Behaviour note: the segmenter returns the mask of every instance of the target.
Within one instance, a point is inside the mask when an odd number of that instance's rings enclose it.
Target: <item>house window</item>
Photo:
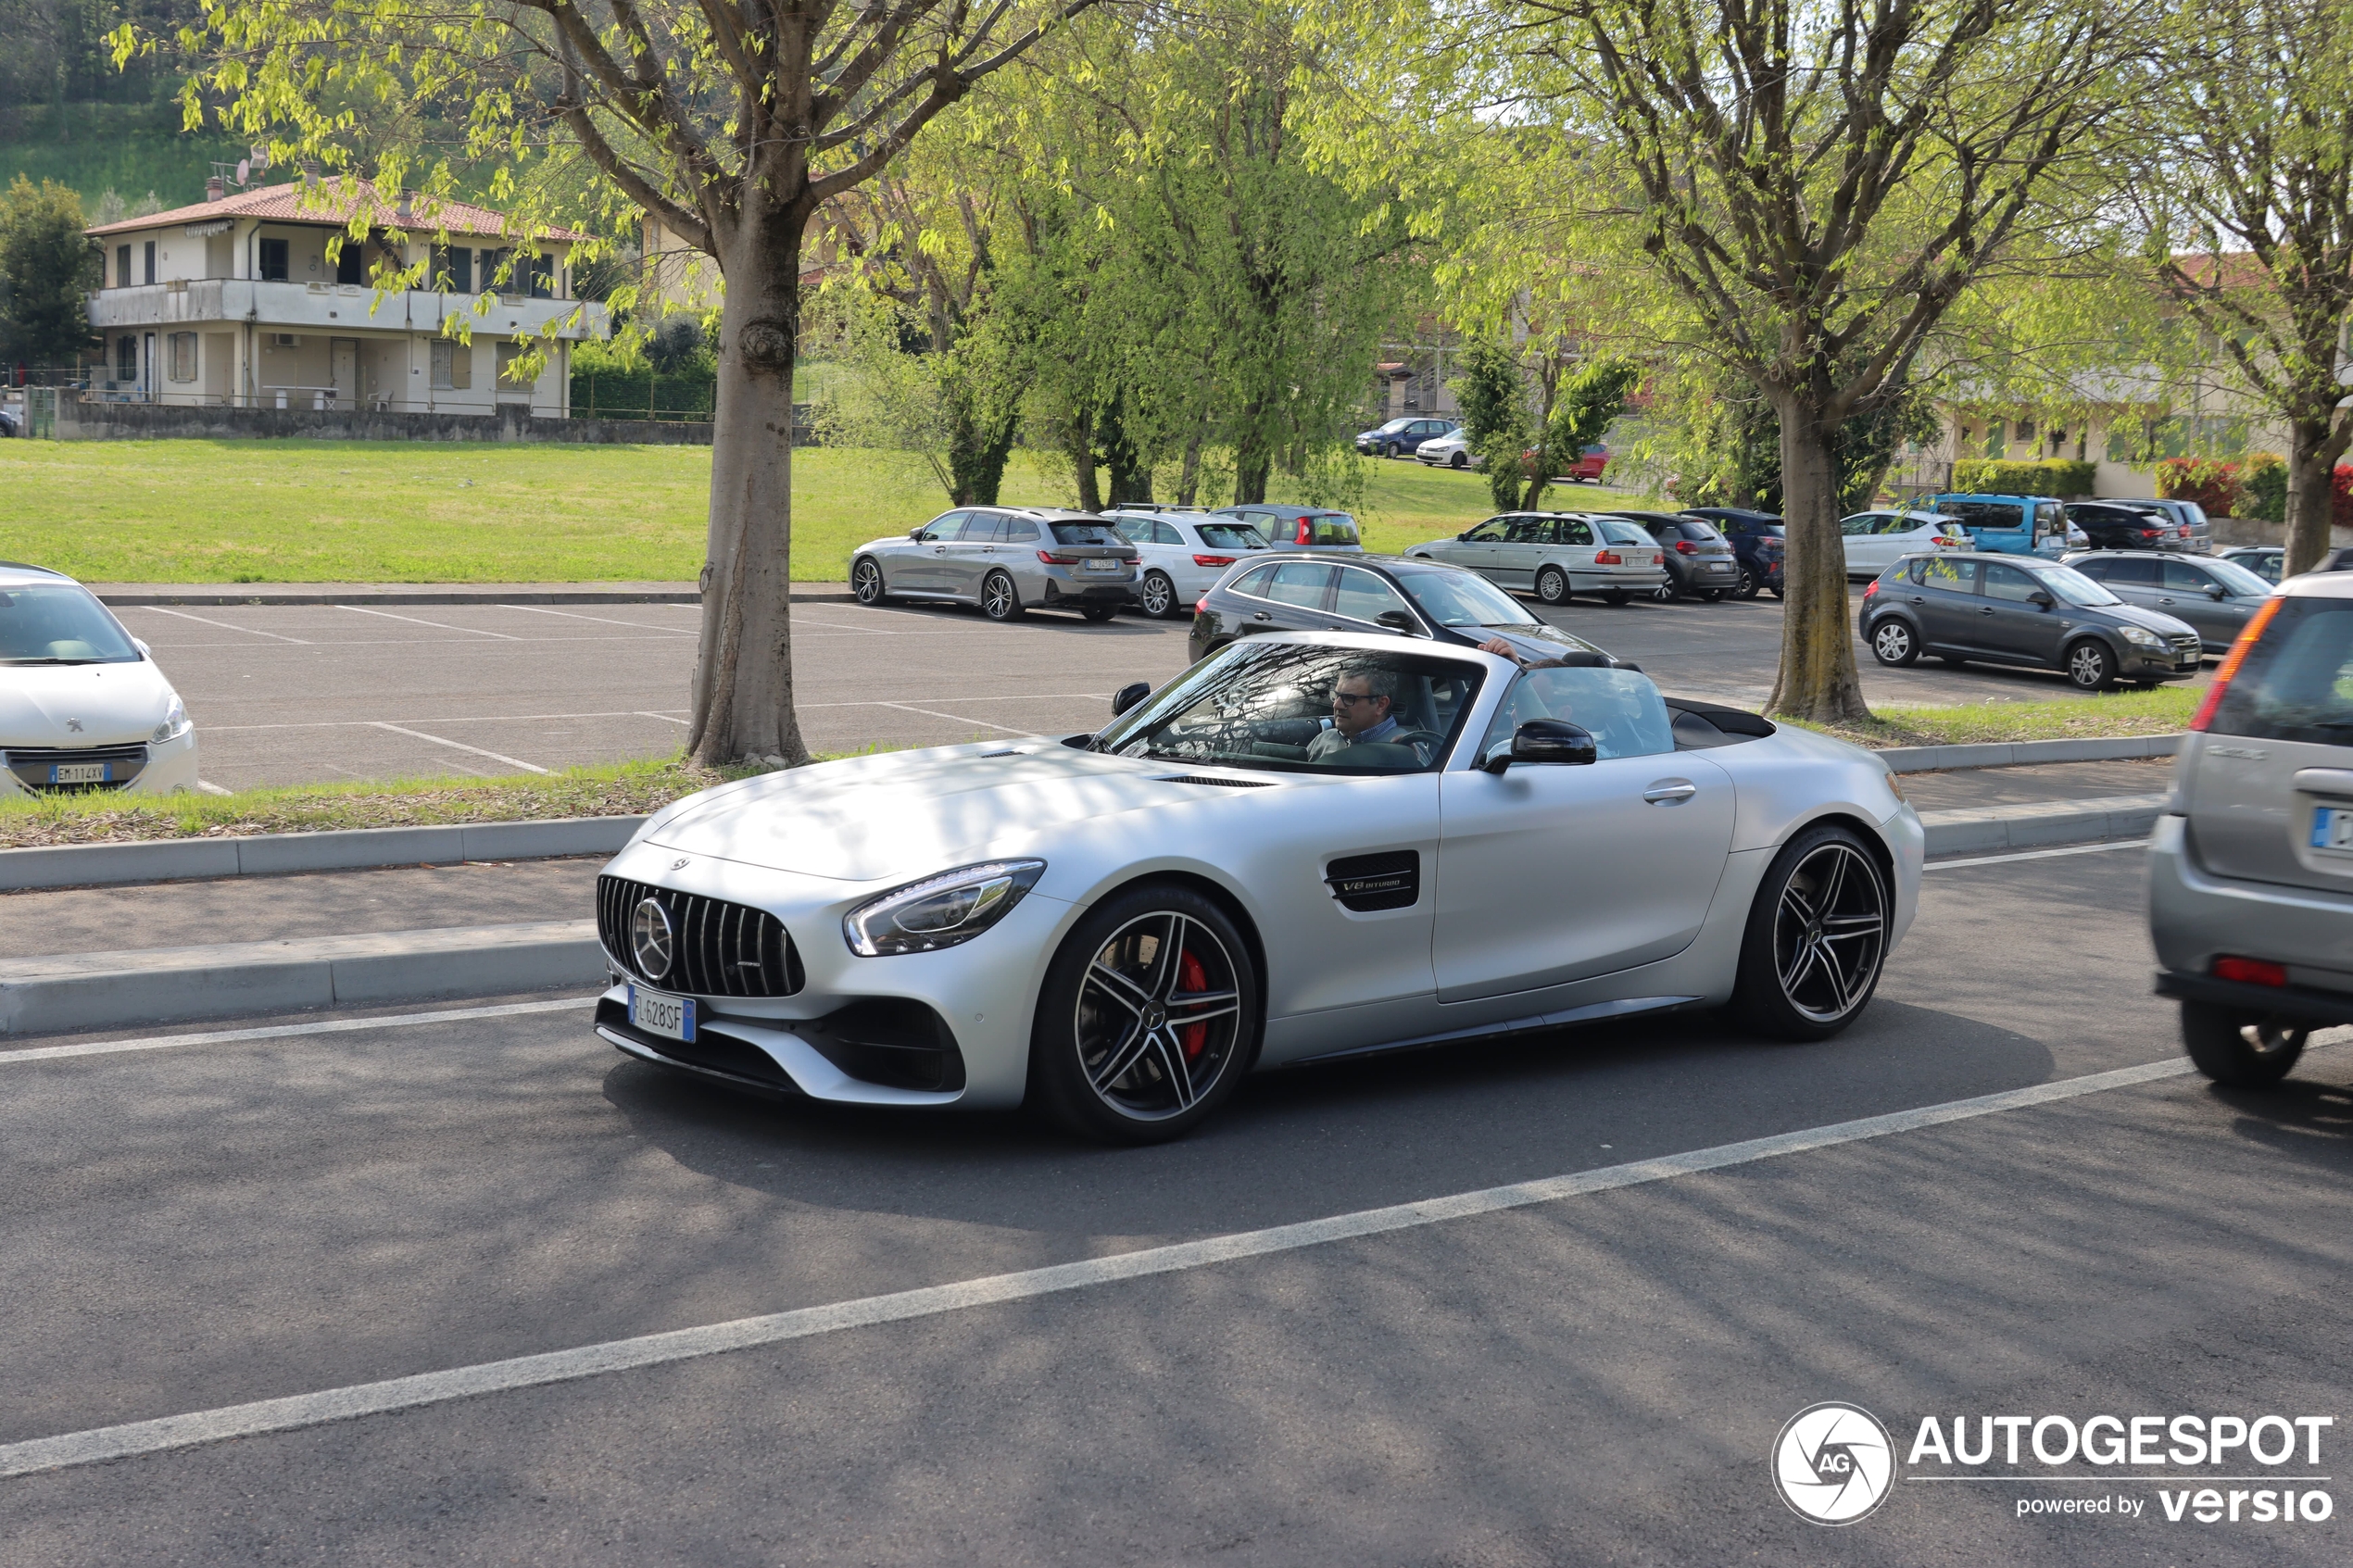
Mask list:
[[[2032,441],[2035,438],[2036,431],[2035,421],[2030,419],[2018,420],[2017,431],[2017,438],[2022,442]]]
[[[138,342],[134,335],[123,335],[118,339],[116,359],[117,382],[134,383],[139,379]]]
[[[144,283],[153,284],[157,281],[157,242],[149,241],[144,245]]]
[[[554,263],[551,257],[542,256],[533,257],[531,263],[530,295],[535,298],[554,298]]]
[[[432,286],[469,294],[473,293],[473,252],[471,247],[442,247],[434,250]]]
[[[336,282],[342,284],[358,284],[366,282],[364,246],[346,237],[341,244],[336,261]]]
[[[514,281],[511,275],[502,276],[509,269],[511,254],[509,249],[484,249],[480,256],[480,287],[485,291],[496,290],[502,293],[514,293]]]
[[[283,239],[265,238],[258,241],[259,277],[265,281],[289,281],[289,241]]]
[[[446,340],[436,340],[431,344],[431,384],[434,390],[455,390],[471,388],[472,346]]]
[[[192,382],[197,379],[197,335],[194,332],[175,332],[169,335],[169,377],[176,382]]]
[[[118,288],[132,286],[132,248],[130,245],[124,244],[118,247],[116,254],[115,283]]]
[[[523,345],[509,340],[497,345],[497,359],[498,388],[502,393],[528,390],[535,378],[522,374],[518,367],[524,354]]]

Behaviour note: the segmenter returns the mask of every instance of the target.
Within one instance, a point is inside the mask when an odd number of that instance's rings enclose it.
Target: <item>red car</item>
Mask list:
[[[1586,446],[1579,458],[1567,465],[1565,472],[1553,477],[1566,481],[1600,482],[1610,456],[1605,445],[1596,444]],[[1524,469],[1532,474],[1539,454],[1534,447],[1523,451],[1522,461]]]

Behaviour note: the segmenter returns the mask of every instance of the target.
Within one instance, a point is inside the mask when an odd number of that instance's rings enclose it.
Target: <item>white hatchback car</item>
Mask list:
[[[1102,514],[1137,549],[1140,572],[1134,598],[1147,615],[1159,618],[1189,616],[1194,604],[1244,556],[1272,548],[1265,535],[1250,524],[1213,512],[1138,507],[1111,509]]]
[[[1841,523],[1846,574],[1855,578],[1876,577],[1906,555],[1934,551],[1968,551],[1976,547],[1966,528],[1956,519],[1932,512],[1873,510],[1848,516]]]
[[[1458,429],[1447,434],[1423,443],[1416,450],[1416,458],[1425,465],[1444,466],[1456,470],[1478,468],[1484,459],[1471,450],[1466,430]]]
[[[113,791],[156,794],[194,789],[197,781],[196,740],[183,703],[141,643],[84,587],[62,574],[22,564],[0,562],[0,797]]]

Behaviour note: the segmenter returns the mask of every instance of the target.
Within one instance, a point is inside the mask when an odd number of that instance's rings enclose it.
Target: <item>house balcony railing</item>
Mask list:
[[[412,289],[380,293],[367,285],[205,278],[105,290],[87,295],[90,324],[96,330],[220,326],[248,323],[270,330],[327,333],[383,332],[438,333],[450,318],[471,317],[472,332],[496,336],[547,335],[573,340],[607,337],[610,321],[605,307],[595,302],[497,295],[481,298]]]

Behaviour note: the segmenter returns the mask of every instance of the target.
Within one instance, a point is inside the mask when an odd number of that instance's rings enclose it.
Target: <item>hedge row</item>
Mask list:
[[[2094,489],[2095,465],[2089,462],[2053,459],[2038,461],[2014,461],[1999,459],[1964,459],[1954,464],[1954,489],[1963,493],[2058,497],[2091,495]]]

